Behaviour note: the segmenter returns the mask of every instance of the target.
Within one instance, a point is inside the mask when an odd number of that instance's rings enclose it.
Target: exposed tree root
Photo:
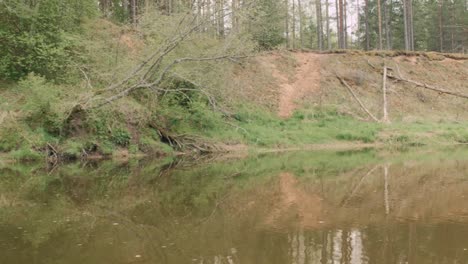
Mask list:
[[[161,141],[169,145],[174,149],[182,151],[187,150],[191,150],[203,154],[218,152],[222,150],[221,148],[214,144],[207,141],[202,138],[194,136],[184,135],[176,135],[159,126],[158,126],[153,123],[150,126],[157,131],[161,139]]]

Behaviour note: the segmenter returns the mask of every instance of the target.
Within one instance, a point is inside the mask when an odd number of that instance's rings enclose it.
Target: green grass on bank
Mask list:
[[[159,47],[165,38],[173,33],[156,20],[146,21],[139,34],[127,28],[105,20],[91,20],[83,25],[83,33],[75,37],[81,55],[85,60],[76,65],[72,71],[49,80],[32,72],[16,81],[0,81],[0,154],[3,158],[24,161],[43,159],[52,148],[66,159],[76,159],[82,157],[98,155],[107,156],[127,156],[145,154],[157,156],[173,156],[178,150],[192,153],[193,149],[174,149],[161,139],[160,129],[174,137],[179,137],[194,145],[246,145],[252,148],[272,149],[298,147],[315,144],[378,143],[393,146],[411,146],[468,143],[467,123],[431,122],[404,122],[396,121],[390,125],[359,121],[340,112],[333,106],[319,108],[305,107],[296,111],[292,117],[287,119],[278,118],[273,107],[276,97],[266,94],[265,87],[269,87],[273,78],[269,72],[256,72],[254,77],[242,77],[260,79],[254,94],[258,97],[272,102],[256,104],[251,94],[241,96],[232,91],[234,87],[225,83],[234,82],[236,70],[232,64],[222,62],[215,64],[206,63],[181,65],[174,69],[178,75],[190,77],[192,82],[170,77],[160,85],[167,90],[188,89],[183,91],[156,94],[148,90],[138,90],[110,105],[73,116],[72,109],[117,80],[121,80],[141,61]],[[225,43],[218,39],[198,34],[172,52],[168,59],[198,55],[205,58],[209,54],[218,54],[220,49],[225,50]],[[198,89],[200,85],[217,100],[216,111],[203,95],[194,91]],[[289,61],[279,66],[292,71],[295,64]],[[246,52],[250,51],[250,45],[245,45]],[[198,43],[209,43],[209,45],[194,45]]]
[[[315,144],[346,144],[373,143],[390,147],[405,147],[427,145],[440,145],[464,143],[468,142],[467,124],[452,122],[396,122],[389,124],[359,121],[349,116],[340,113],[333,107],[307,108],[296,111],[291,118],[283,119],[266,109],[246,104],[233,108],[232,117],[226,117],[217,111],[213,111],[203,98],[193,95],[190,102],[181,103],[168,96],[159,106],[152,108],[141,105],[137,96],[121,100],[117,104],[87,115],[85,119],[81,120],[80,129],[70,132],[65,131],[64,119],[59,116],[61,112],[60,106],[51,106],[50,101],[36,97],[26,97],[21,88],[1,92],[4,95],[17,98],[18,102],[0,105],[9,107],[8,111],[2,112],[11,115],[17,112],[20,117],[3,116],[4,125],[0,126],[0,152],[6,152],[9,158],[24,161],[42,159],[47,146],[52,145],[66,158],[77,158],[85,154],[116,155],[124,150],[128,155],[141,154],[172,155],[174,150],[162,141],[157,131],[151,125],[155,123],[174,135],[190,136],[200,142],[212,144],[242,144],[254,148],[298,148]]]

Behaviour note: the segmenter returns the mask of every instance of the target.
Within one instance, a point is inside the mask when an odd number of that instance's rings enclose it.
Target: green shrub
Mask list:
[[[0,152],[9,152],[13,150],[16,150],[23,142],[24,144],[24,140],[21,136],[19,127],[5,125],[5,126],[1,127],[0,130]]]
[[[305,114],[298,111],[296,111],[294,112],[292,117],[295,119],[300,120],[304,120],[305,118]]]
[[[25,118],[29,126],[34,129],[40,127],[45,129],[49,133],[53,135],[59,135],[62,127],[62,120],[64,113],[59,109],[58,109],[60,101],[59,94],[60,89],[53,84],[47,82],[45,78],[32,74],[30,74],[18,83],[19,89],[23,91],[26,96],[26,101],[22,108],[25,114]]]
[[[112,131],[111,140],[114,144],[124,147],[128,146],[130,142],[131,138],[131,137],[130,133],[126,130],[121,128],[119,128]]]
[[[0,6],[0,79],[18,80],[32,72],[50,79],[59,80],[63,78],[77,56],[77,41],[73,33],[79,30],[82,19],[94,15],[96,9],[95,2],[91,0],[57,0],[37,1],[15,0],[3,0]]]

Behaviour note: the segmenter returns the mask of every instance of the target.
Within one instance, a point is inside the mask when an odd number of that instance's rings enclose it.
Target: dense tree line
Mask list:
[[[157,10],[153,15],[164,16],[191,14],[211,22],[199,30],[218,38],[224,38],[234,34],[249,34],[261,49],[270,49],[282,45],[292,49],[307,48],[320,50],[337,48],[341,49],[354,48],[367,50],[380,49],[422,50],[448,52],[467,52],[468,42],[468,5],[466,0],[315,0],[311,1],[297,0],[124,0],[0,0],[0,78],[18,80],[30,72],[35,72],[52,80],[71,65],[71,61],[79,58],[79,48],[74,41],[74,34],[80,31],[80,24],[85,19],[100,16],[121,23],[137,27],[142,16],[147,10]]]
[[[148,6],[154,4],[167,14],[189,10],[208,17],[217,14],[224,19],[213,19],[220,37],[240,27],[253,34],[254,39],[258,41],[261,47],[270,48],[284,43],[288,48],[310,48],[319,50],[337,48],[343,49],[354,48],[369,50],[374,49],[390,49],[453,52],[467,52],[468,40],[468,4],[466,0],[324,0],[305,1],[301,0],[286,0],[282,1],[268,0],[204,0],[184,1],[162,0],[131,0],[113,1],[114,11],[109,11],[110,0],[101,0],[101,8],[104,13],[111,14],[122,20],[136,22],[139,13]],[[249,6],[252,12],[237,14],[242,6]],[[128,14],[122,18],[120,14]]]

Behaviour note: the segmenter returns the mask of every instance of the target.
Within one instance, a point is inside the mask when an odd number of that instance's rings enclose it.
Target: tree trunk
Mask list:
[[[342,1],[340,0],[335,0],[336,17],[337,35],[337,48],[340,49],[341,47],[341,36],[340,22],[339,16],[340,18],[339,11],[339,1]]]
[[[125,19],[127,20],[127,19],[132,16],[129,13],[129,4],[128,0],[122,0],[122,7]]]
[[[343,17],[344,21],[343,36],[343,48],[346,49],[348,48],[348,4],[347,0],[342,0],[344,1],[343,6]]]
[[[413,51],[415,50],[414,43],[414,34],[413,11],[413,7],[412,0],[408,0],[409,4],[409,14],[410,20],[409,18],[410,24],[410,29],[409,27],[410,35],[410,45],[411,51]]]
[[[455,52],[455,42],[454,33],[456,26],[455,28],[456,23],[455,16],[455,8],[454,3],[452,3],[451,12],[451,22],[452,26],[450,32],[451,30],[451,52]]]
[[[356,0],[357,6],[357,33],[358,31],[357,36],[357,42],[359,46],[361,41],[361,33],[360,16],[360,0]]]
[[[232,12],[231,16],[231,20],[232,26],[231,31],[236,32],[237,32],[238,26],[237,16],[238,4],[238,0],[231,0],[231,12]]]
[[[387,104],[387,89],[386,85],[387,75],[387,67],[388,66],[384,65],[383,80],[382,91],[383,89],[383,120],[381,120],[385,123],[389,123],[388,113]]]
[[[301,0],[297,0],[298,2],[298,7],[299,25],[299,35],[300,47],[302,50],[303,46],[303,24],[302,9]]]
[[[316,4],[317,22],[317,46],[320,51],[324,50],[323,49],[323,32],[322,19],[321,0],[316,0]]]
[[[332,48],[331,44],[330,27],[329,7],[329,0],[325,0],[326,2],[326,23],[327,45],[328,50],[331,50]]]
[[[131,21],[133,26],[136,26],[137,24],[137,11],[136,0],[132,0],[130,1],[131,17]]]
[[[384,28],[385,34],[386,48],[387,50],[391,50],[390,39],[390,34],[389,15],[389,9],[387,5],[387,0],[383,0],[383,4],[384,20]]]
[[[442,52],[444,51],[444,47],[443,42],[444,44],[443,31],[443,0],[439,0],[439,30],[440,52]]]
[[[211,11],[211,0],[205,0],[205,6],[204,4],[205,11],[206,21],[212,21],[211,16],[212,16]],[[209,31],[211,33],[213,24],[209,23],[205,23],[208,24],[205,27],[205,31]]]
[[[409,0],[403,0],[403,7],[404,25],[404,32],[405,46],[405,50],[409,50],[410,48],[409,42],[409,38],[408,23],[409,25],[408,16],[408,8],[407,1]]]
[[[413,15],[412,4],[412,0],[404,0],[404,6],[403,4],[404,10],[404,14],[405,34],[405,49],[408,50],[413,51],[414,49],[414,40]]]
[[[289,22],[289,0],[285,0],[285,8],[286,12],[285,17],[285,36],[286,34],[287,47],[290,48],[290,39]]]
[[[217,26],[218,36],[222,38],[223,36],[224,38],[224,32],[225,28],[224,21],[224,0],[216,0],[216,4]]]
[[[296,29],[296,19],[295,2],[297,0],[293,0],[292,5],[292,49],[295,49]]]
[[[365,0],[365,28],[366,46],[366,50],[369,50],[370,48],[370,44],[369,27],[369,20],[368,18],[369,14],[369,10],[368,1],[370,0]]]
[[[343,0],[338,0],[339,2],[339,8],[338,6],[339,12],[338,17],[339,25],[339,29],[338,33],[339,37],[339,48],[342,49],[344,48],[344,35],[343,37],[344,27],[343,14],[344,14]]]
[[[382,34],[382,24],[381,7],[381,0],[377,0],[377,4],[378,18],[378,34],[379,50],[381,50],[383,49]]]

